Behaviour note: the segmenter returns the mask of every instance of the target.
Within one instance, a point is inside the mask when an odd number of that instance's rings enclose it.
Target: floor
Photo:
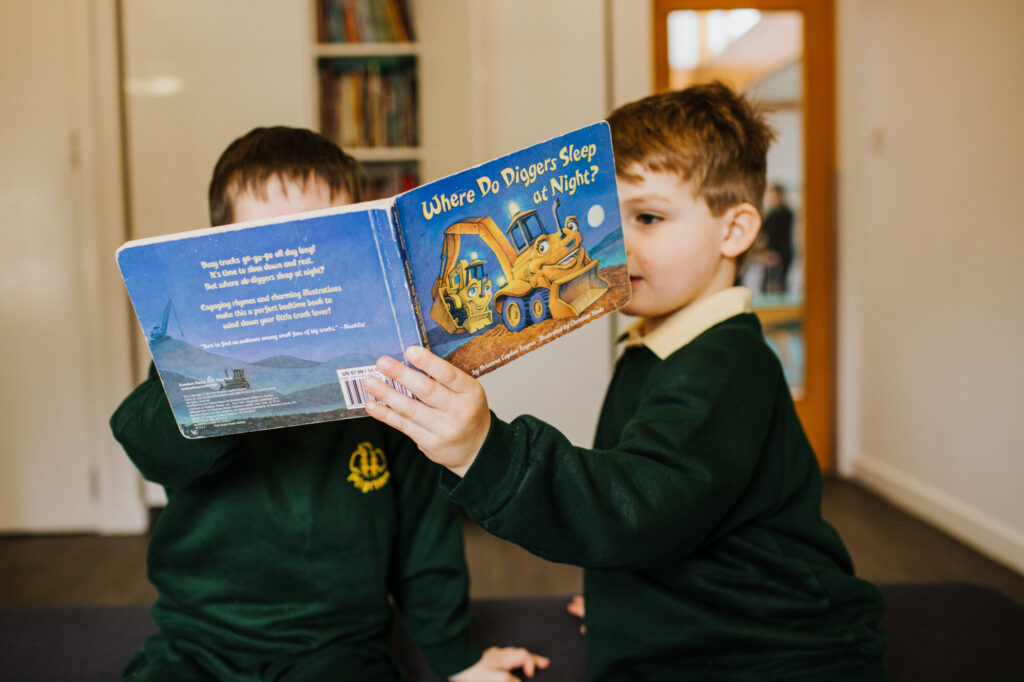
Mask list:
[[[847,481],[830,478],[826,480],[822,515],[838,529],[850,550],[858,574],[874,582],[969,581],[992,586],[1024,604],[1024,577],[980,554],[900,510],[860,486]],[[150,604],[156,593],[145,577],[146,536],[0,536],[0,607]],[[493,537],[471,522],[466,523],[466,547],[472,582],[470,596],[478,598],[577,593],[583,578],[579,568],[546,562],[513,545]]]

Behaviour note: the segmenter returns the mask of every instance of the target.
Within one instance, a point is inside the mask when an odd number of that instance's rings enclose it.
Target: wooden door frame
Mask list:
[[[798,413],[823,470],[833,469],[835,441],[835,171],[835,120],[834,11],[833,0],[652,0],[652,21],[654,92],[668,90],[667,14],[671,11],[751,8],[766,11],[800,11],[803,15],[804,56],[803,61],[804,158],[805,264],[805,317],[806,369],[804,393],[796,403]]]

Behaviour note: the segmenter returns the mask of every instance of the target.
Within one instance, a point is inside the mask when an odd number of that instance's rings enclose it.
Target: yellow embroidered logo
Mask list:
[[[359,444],[357,448],[351,455],[349,465],[351,472],[347,480],[352,482],[355,487],[364,493],[382,488],[389,481],[390,475],[383,451],[379,448],[374,448],[370,442],[366,441]]]

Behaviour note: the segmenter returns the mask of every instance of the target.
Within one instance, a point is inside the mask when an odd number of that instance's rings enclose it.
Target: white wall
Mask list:
[[[638,2],[634,0],[605,0],[610,31],[611,54],[609,68],[609,84],[611,88],[610,109],[654,93],[652,54],[653,43],[650,1]]]
[[[113,0],[46,0],[32,3],[3,2],[0,26],[0,89],[5,99],[0,111],[0,214],[4,215],[0,239],[0,288],[3,292],[3,341],[0,356],[0,410],[3,414],[3,438],[0,447],[0,531],[143,530],[146,516],[139,495],[138,477],[110,433],[105,421],[130,387],[128,313],[112,255],[123,236],[117,96],[116,29]]]
[[[1024,155],[1024,88],[1023,2],[993,0],[965,3],[954,0],[838,0],[837,5],[837,58],[839,166],[839,333],[838,458],[840,469],[996,558],[1024,572],[1024,344],[1022,311],[1024,235],[1019,197]]]
[[[207,189],[214,164],[226,145],[255,126],[282,125],[315,127],[312,60],[313,0],[133,0],[122,2],[128,145],[132,200],[132,236],[137,238],[208,227]]]

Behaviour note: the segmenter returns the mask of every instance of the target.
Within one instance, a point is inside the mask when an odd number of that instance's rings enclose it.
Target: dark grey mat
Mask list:
[[[1024,607],[1002,593],[984,586],[968,583],[908,583],[883,585],[887,609],[878,627],[888,637],[888,648],[883,662],[892,682],[1018,682],[1024,679]]]
[[[969,583],[908,584],[883,585],[888,609],[879,626],[890,641],[884,661],[892,682],[1014,682],[1024,679],[1024,606],[993,589]],[[0,679],[28,682],[107,682],[118,679],[123,666],[147,636],[155,631],[147,607],[91,607],[0,609]],[[568,596],[477,601],[473,605],[476,621],[474,632],[480,645],[520,645],[552,658],[552,667],[533,678],[539,681],[575,682],[585,680],[583,639],[575,619],[565,612]],[[429,673],[419,652],[396,630],[396,648],[415,681],[436,682],[439,678]]]

